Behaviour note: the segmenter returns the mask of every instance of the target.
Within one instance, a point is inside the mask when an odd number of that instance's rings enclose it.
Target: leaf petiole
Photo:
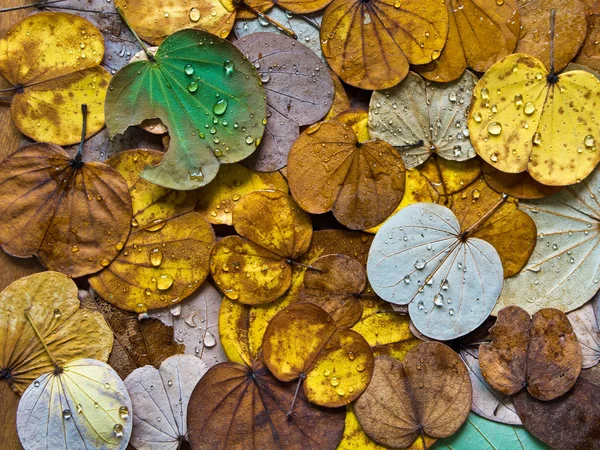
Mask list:
[[[291,265],[293,265],[307,269],[313,270],[318,272],[322,272],[322,270],[312,266],[297,262],[291,259],[287,259],[286,262]]]
[[[554,49],[555,31],[555,20],[556,10],[552,9],[550,13],[550,72],[547,77],[547,81],[552,84],[558,82],[558,77],[555,73]]]
[[[25,316],[45,350],[49,357],[56,371],[62,371],[62,369],[50,351],[43,338],[32,319],[29,311],[25,311]]]
[[[508,195],[503,193],[501,199],[481,217],[462,234],[462,238],[465,239],[467,238],[478,229],[478,227],[494,213],[507,199]]]
[[[300,387],[301,387],[302,383],[306,378],[306,374],[305,373],[301,373],[299,377],[295,392],[290,408],[288,412],[286,412],[286,416],[287,420],[291,420],[293,409],[298,396]]]
[[[155,59],[154,55],[151,53],[146,45],[139,37],[132,27],[129,22],[126,18],[121,8],[117,6],[116,10],[122,20],[133,35],[139,44],[141,46],[149,61],[154,61]]]
[[[88,111],[87,108],[87,104],[82,104],[81,107],[82,117],[83,115],[82,124],[82,133],[80,142],[77,153],[75,157],[71,162],[71,166],[76,168],[80,168],[83,166],[82,157],[82,153],[86,134],[87,122],[87,115]]]
[[[287,28],[277,21],[253,7],[249,5],[242,0],[240,3],[240,6],[255,14],[259,17],[264,19],[274,26],[279,30],[282,31],[294,39],[297,39],[297,35],[294,31]]]

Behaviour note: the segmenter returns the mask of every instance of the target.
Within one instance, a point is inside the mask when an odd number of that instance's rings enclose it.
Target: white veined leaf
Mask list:
[[[598,317],[600,317],[600,297],[597,293],[593,300],[587,303],[582,307],[567,314],[569,320],[580,344],[582,355],[582,368],[586,369],[597,365],[600,360],[600,333],[598,321]]]
[[[384,140],[396,147],[406,147],[399,150],[407,169],[413,168],[425,162],[432,153],[436,153],[445,159],[462,161],[476,157],[476,153],[469,139],[467,124],[467,118],[473,90],[477,82],[477,77],[467,70],[458,80],[448,83],[438,83],[425,81],[418,75],[412,72],[398,85],[386,90],[373,92],[369,106],[369,130],[372,137]],[[421,141],[421,145],[413,145]]]
[[[434,339],[447,340],[463,336],[476,328],[489,316],[501,292],[503,283],[503,269],[499,255],[492,245],[478,238],[472,238],[462,233],[457,219],[450,209],[436,204],[418,203],[406,207],[390,218],[376,234],[369,253],[367,268],[369,281],[377,294],[385,300],[397,305],[408,305],[409,314],[414,325],[423,334]]]
[[[126,378],[125,383],[132,399],[133,405],[133,432],[131,438],[131,443],[137,450],[176,450],[180,445],[182,441],[187,440],[187,411],[189,399],[196,385],[207,370],[202,360],[191,355],[174,355],[163,361],[159,369],[149,366],[136,369]]]
[[[321,48],[320,29],[323,11],[319,12],[300,15],[292,13],[275,5],[266,15],[290,30],[296,33],[298,41],[310,48],[325,63]],[[254,33],[261,32],[266,32],[286,34],[264,18],[258,17],[254,19],[237,20],[233,28],[237,37],[241,38]]]
[[[201,287],[186,299],[174,306],[155,310],[147,312],[150,318],[157,318],[166,325],[173,327],[175,342],[185,344],[185,353],[202,359],[207,369],[218,363],[227,361],[220,339],[218,322],[222,296],[209,282],[204,282]]]
[[[465,364],[469,372],[473,389],[472,404],[471,410],[480,416],[489,420],[510,425],[523,425],[515,409],[511,396],[507,396],[493,389],[485,380],[481,372],[478,359],[478,347],[468,349],[464,348],[460,350],[459,355]]]
[[[78,359],[65,364],[60,373],[46,373],[37,378],[27,389],[20,400],[17,412],[17,429],[20,440],[25,450],[46,449],[58,450],[65,449],[125,449],[131,436],[132,426],[131,414],[132,406],[130,398],[124,383],[109,365],[95,359]]]
[[[593,297],[600,287],[600,201],[600,170],[594,170],[592,174],[578,184],[568,186],[553,196],[533,201],[521,202],[519,208],[531,216],[537,227],[538,238],[536,246],[525,268],[517,275],[506,280],[504,288],[492,315],[495,315],[505,306],[518,305],[532,315],[541,308],[554,308],[567,312],[577,309]]]

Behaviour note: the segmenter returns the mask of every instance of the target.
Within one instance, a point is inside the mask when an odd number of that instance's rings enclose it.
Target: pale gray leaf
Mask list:
[[[582,357],[582,368],[586,369],[597,365],[600,360],[600,332],[598,322],[598,316],[600,304],[600,297],[597,293],[591,302],[587,303],[581,307],[567,314],[567,316],[576,334],[581,347]]]

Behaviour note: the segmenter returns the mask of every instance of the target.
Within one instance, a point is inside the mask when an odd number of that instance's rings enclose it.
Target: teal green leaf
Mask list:
[[[466,422],[453,436],[437,441],[433,448],[435,450],[445,449],[460,450],[545,450],[550,448],[525,430],[523,427],[503,424],[485,419],[473,413],[470,413]]]
[[[159,118],[168,129],[170,138],[169,148],[160,164],[147,167],[141,175],[146,180],[165,187],[181,190],[191,190],[208,184],[216,175],[221,163],[233,163],[248,157],[260,142],[266,121],[266,106],[265,93],[254,67],[232,43],[204,31],[188,29],[176,32],[163,41],[152,61],[146,60],[133,62],[122,68],[111,80],[105,104],[106,124],[111,138],[124,132],[130,126],[137,125],[146,119]]]

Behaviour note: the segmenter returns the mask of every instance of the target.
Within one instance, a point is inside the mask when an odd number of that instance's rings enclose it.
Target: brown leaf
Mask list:
[[[479,351],[479,360],[482,373],[487,382],[494,388],[507,395],[517,394],[525,386],[531,395],[540,400],[552,400],[566,393],[575,383],[581,370],[582,360],[581,351],[578,340],[566,315],[561,311],[550,308],[544,308],[535,313],[531,321],[527,312],[516,306],[509,306],[499,312],[497,322],[490,330],[492,344],[481,344]]]
[[[502,172],[483,161],[482,166],[482,173],[488,185],[498,192],[506,194],[519,199],[539,199],[553,194],[559,191],[562,187],[552,186],[547,186],[540,183],[533,179],[527,172],[515,173],[510,173]]]
[[[388,356],[380,356],[375,359],[375,369],[372,381],[367,389],[354,405],[355,412],[363,429],[372,439],[381,444],[393,447],[409,447],[419,436],[421,431],[430,436],[440,438],[450,436],[459,429],[469,414],[471,403],[471,383],[467,370],[457,354],[444,344],[433,342],[424,342],[408,352],[402,363]]]
[[[252,450],[260,450],[273,448],[307,450],[317,449],[324,450],[335,450],[342,437],[344,427],[345,409],[324,409],[311,404],[299,392],[291,416],[287,417],[286,412],[292,403],[296,388],[295,384],[283,383],[272,376],[260,361],[256,361],[251,368],[231,362],[222,363],[210,369],[199,382],[191,396],[188,412],[188,432],[192,450],[234,448]]]
[[[600,54],[599,50],[600,32],[600,5],[594,0],[586,0],[586,8],[588,12],[587,19],[587,33],[583,44],[577,56],[573,61],[596,71],[600,71]]]
[[[404,194],[405,174],[403,161],[396,150],[389,144],[380,140],[370,140],[362,141],[351,127],[341,122],[335,121],[323,122],[310,127],[302,133],[291,149],[288,162],[288,181],[292,195],[303,209],[314,214],[321,214],[331,210],[338,221],[347,227],[353,229],[365,229],[378,224],[390,215],[399,204]]]
[[[338,327],[351,327],[362,317],[363,307],[358,295],[366,288],[366,271],[364,265],[352,258],[341,254],[323,256],[313,261],[310,265],[313,269],[306,270],[304,277],[304,287],[299,293],[298,297],[300,301],[316,304],[325,310],[334,320]]]
[[[0,229],[0,241],[4,250],[13,256],[22,257],[38,256],[43,265],[49,269],[62,272],[74,278],[96,272],[109,265],[119,252],[118,243],[126,240],[129,233],[132,214],[131,203],[126,183],[118,172],[101,162],[89,162],[78,164],[62,148],[52,144],[35,144],[18,150],[3,161],[0,171],[0,215],[2,222]]]
[[[113,348],[108,361],[123,380],[135,369],[147,365],[152,365],[157,368],[167,358],[175,354],[184,354],[185,345],[175,343],[173,339],[173,328],[165,325],[158,319],[139,319],[137,315],[120,309],[103,300],[92,291],[88,292],[82,291],[80,297],[83,307],[93,311],[100,311],[114,334],[115,338]]]

